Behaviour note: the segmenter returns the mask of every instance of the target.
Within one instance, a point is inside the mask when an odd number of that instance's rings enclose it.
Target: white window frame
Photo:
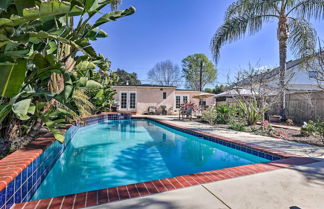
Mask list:
[[[176,97],[179,96],[180,96],[180,105],[183,104],[183,97],[187,97],[187,102],[190,102],[190,98],[189,95],[183,94],[175,94],[174,101],[174,110],[178,110],[181,108],[177,108],[176,105]]]
[[[137,108],[137,92],[135,91],[120,91],[119,94],[119,110],[125,111],[129,111],[136,110]],[[126,101],[126,108],[122,108],[121,105],[121,97],[122,93],[126,93],[127,96]],[[130,95],[131,93],[135,93],[135,108],[130,108]]]

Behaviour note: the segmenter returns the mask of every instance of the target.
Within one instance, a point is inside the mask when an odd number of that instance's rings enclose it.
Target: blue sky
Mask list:
[[[232,0],[124,0],[119,9],[124,9],[131,5],[135,6],[137,10],[135,14],[107,24],[102,27],[109,35],[107,38],[98,40],[94,44],[95,48],[112,62],[112,70],[119,68],[124,69],[129,72],[136,72],[143,83],[147,83],[147,73],[157,62],[169,59],[180,66],[182,59],[191,54],[198,53],[205,53],[212,61],[212,57],[209,45],[210,41],[217,28],[222,24],[225,10]],[[278,65],[278,43],[276,39],[276,27],[275,23],[266,24],[261,32],[224,46],[221,51],[221,56],[219,61],[216,66],[218,73],[218,77],[216,83],[227,83],[227,75],[233,75],[238,71],[245,67],[250,63],[265,66],[273,67]],[[322,22],[314,22],[313,24],[317,31],[319,36],[324,35],[324,29],[318,30],[321,26],[323,29],[324,21]],[[292,59],[295,58],[289,54],[287,58]]]

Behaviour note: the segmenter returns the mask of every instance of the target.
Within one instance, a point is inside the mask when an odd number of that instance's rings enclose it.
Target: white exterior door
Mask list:
[[[182,104],[189,102],[189,95],[176,95],[175,98],[175,109],[179,109],[180,108]]]
[[[129,111],[134,110],[136,109],[137,97],[136,92],[130,91],[121,91],[119,97],[119,109],[122,110]]]

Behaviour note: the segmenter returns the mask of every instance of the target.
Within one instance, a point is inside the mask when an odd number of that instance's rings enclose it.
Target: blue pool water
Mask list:
[[[62,155],[58,160],[32,198],[34,200],[65,195],[113,187],[171,177],[188,174],[243,165],[269,161],[269,160],[237,150],[184,133],[165,126],[153,121],[145,120],[122,120],[105,122],[80,128]]]

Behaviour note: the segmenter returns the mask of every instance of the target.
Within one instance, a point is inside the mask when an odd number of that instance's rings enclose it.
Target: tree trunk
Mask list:
[[[287,46],[288,32],[288,28],[286,16],[282,15],[279,20],[278,32],[278,36],[277,37],[279,41],[279,57],[280,61],[279,80],[279,93],[280,101],[279,114],[281,115],[282,119],[282,120],[286,120],[286,70]]]
[[[279,46],[280,65],[279,79],[280,95],[280,115],[281,115],[283,120],[286,120],[286,79],[285,81],[286,75],[286,61],[287,45],[286,41],[280,41]]]

